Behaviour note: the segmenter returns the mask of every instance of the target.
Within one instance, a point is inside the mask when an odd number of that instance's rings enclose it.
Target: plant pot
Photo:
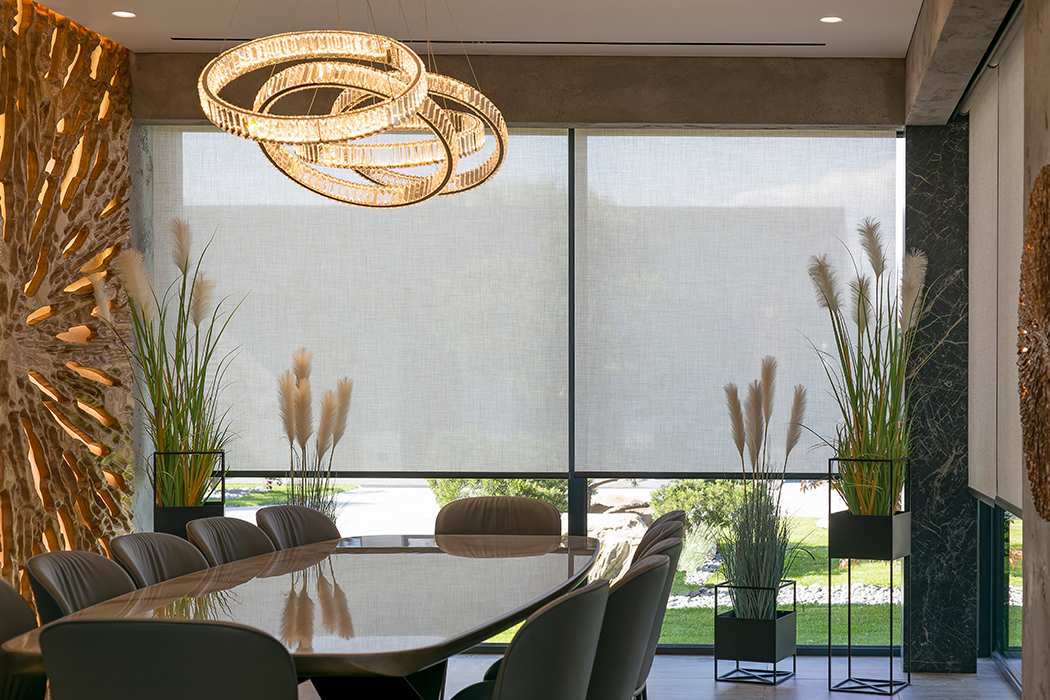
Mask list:
[[[163,507],[154,505],[154,531],[175,535],[187,540],[186,524],[193,520],[207,517],[224,516],[224,502],[213,502],[199,506],[181,507]]]
[[[752,619],[736,617],[735,611],[731,610],[715,616],[714,635],[714,656],[718,659],[766,663],[774,664],[795,654],[796,650],[796,613],[790,610],[776,610],[776,619]]]
[[[856,515],[848,511],[830,513],[828,531],[828,558],[883,560],[893,560],[910,555],[910,543],[911,517],[908,511],[899,512],[893,516],[863,515]]]

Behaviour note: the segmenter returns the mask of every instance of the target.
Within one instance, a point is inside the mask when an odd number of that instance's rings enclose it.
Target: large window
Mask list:
[[[731,380],[742,387],[756,377],[762,355],[779,357],[781,395],[800,382],[811,391],[807,425],[820,435],[830,434],[836,418],[816,349],[830,349],[829,326],[805,272],[810,255],[827,252],[846,280],[860,259],[855,228],[866,216],[880,219],[887,241],[895,241],[898,140],[891,134],[829,132],[605,131],[513,131],[508,162],[492,182],[473,191],[394,211],[365,210],[334,203],[297,187],[272,168],[253,144],[209,128],[151,127],[153,172],[152,217],[155,274],[162,286],[173,278],[166,224],[175,216],[187,218],[197,235],[197,250],[210,240],[205,267],[230,305],[241,302],[227,334],[228,350],[236,352],[224,393],[238,438],[231,444],[228,463],[233,472],[279,472],[287,468],[287,449],[277,411],[277,380],[301,346],[312,350],[315,401],[343,375],[356,380],[349,428],[332,468],[347,475],[449,474],[696,473],[734,472],[739,466],[728,433],[722,386]],[[793,472],[824,473],[827,454],[810,434],[791,457]],[[570,463],[570,430],[575,434],[574,465]]]

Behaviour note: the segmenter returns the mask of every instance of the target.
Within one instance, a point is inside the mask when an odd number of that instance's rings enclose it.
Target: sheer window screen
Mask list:
[[[891,134],[658,131],[576,131],[576,268],[575,291],[576,470],[585,473],[644,473],[739,472],[740,462],[731,438],[722,386],[732,381],[742,388],[758,377],[761,357],[772,354],[779,358],[778,393],[771,433],[772,456],[781,462],[793,385],[801,383],[810,391],[806,425],[819,435],[833,435],[838,415],[816,348],[835,352],[826,310],[819,307],[806,272],[810,256],[827,252],[840,272],[840,283],[853,276],[853,258],[862,261],[855,228],[867,216],[881,220],[885,239],[894,251],[896,146]],[[830,453],[813,433],[805,432],[788,465],[794,473],[825,473]]]
[[[194,256],[212,239],[203,267],[231,306],[245,296],[227,331],[224,348],[237,351],[223,392],[237,437],[228,448],[230,470],[281,471],[288,467],[288,447],[278,414],[277,381],[301,346],[314,351],[312,381],[316,425],[321,395],[345,375],[356,380],[347,433],[337,449],[332,469],[342,472],[545,472],[565,474],[568,470],[568,252],[567,134],[563,131],[518,131],[511,135],[510,158],[491,182],[473,191],[394,211],[366,210],[332,202],[298,187],[274,170],[255,145],[211,128],[153,127],[155,267],[159,288],[175,277],[166,227],[176,215],[189,221],[195,233]]]

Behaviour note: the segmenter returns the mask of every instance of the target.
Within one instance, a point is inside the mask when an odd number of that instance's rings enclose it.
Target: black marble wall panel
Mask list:
[[[968,494],[967,419],[968,263],[968,131],[966,119],[955,120],[944,126],[907,127],[907,157],[905,230],[906,248],[923,250],[930,260],[927,277],[929,309],[917,337],[913,368],[924,362],[909,379],[912,418],[912,457],[909,492],[912,515],[912,557],[908,585],[912,635],[911,657],[913,672],[976,673],[977,549],[977,502]]]

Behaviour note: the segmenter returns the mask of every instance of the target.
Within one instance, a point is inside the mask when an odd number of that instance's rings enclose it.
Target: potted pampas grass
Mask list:
[[[829,312],[837,353],[819,352],[842,418],[835,436],[823,439],[836,453],[831,461],[838,464],[838,477],[830,482],[848,507],[848,512],[830,514],[829,555],[847,558],[896,559],[910,537],[910,515],[901,512],[910,446],[910,428],[905,384],[914,345],[915,331],[924,311],[924,292],[927,258],[921,251],[908,252],[899,281],[889,271],[879,223],[869,217],[857,229],[871,272],[858,271],[849,285],[850,303],[847,307],[841,296],[836,273],[825,255],[812,257],[808,272],[817,292],[818,303]],[[843,542],[843,537],[856,542],[862,552]],[[875,531],[883,532],[875,544]]]
[[[154,530],[185,536],[185,522],[195,518],[223,514],[223,504],[206,503],[218,485],[215,470],[224,471],[224,449],[232,436],[226,411],[219,409],[218,396],[232,353],[220,355],[217,347],[234,311],[225,312],[215,300],[215,283],[200,271],[205,252],[191,260],[192,235],[187,222],[175,218],[171,223],[173,258],[180,273],[159,298],[140,252],[128,248],[117,255],[113,264],[128,296],[132,319],[133,341],[124,345],[135,366],[139,403],[145,417],[145,429],[155,451],[147,473],[154,491]]]
[[[345,377],[339,381],[335,391],[327,390],[321,399],[321,413],[312,450],[309,441],[314,434],[311,385],[310,380],[313,353],[303,348],[293,355],[293,369],[284,373],[279,379],[279,409],[290,451],[289,485],[287,502],[320,511],[334,521],[337,515],[335,493],[331,487],[331,475],[335,449],[345,433],[354,381]]]
[[[716,587],[716,604],[719,587],[728,590],[733,609],[720,615],[715,607],[715,651],[717,679],[777,684],[794,673],[776,669],[777,662],[795,654],[795,610],[778,610],[777,593],[795,583],[783,579],[794,550],[789,543],[789,527],[779,502],[789,456],[799,441],[806,403],[806,391],[802,385],[795,386],[783,462],[778,466],[770,452],[770,424],[774,401],[777,363],[774,357],[762,358],[761,378],[749,384],[743,404],[736,384],[729,383],[724,387],[731,423],[733,440],[740,457],[744,488],[740,505],[718,539],[726,581]],[[723,676],[717,675],[718,658],[738,661],[737,667]],[[740,660],[773,664],[772,670],[739,668]]]

